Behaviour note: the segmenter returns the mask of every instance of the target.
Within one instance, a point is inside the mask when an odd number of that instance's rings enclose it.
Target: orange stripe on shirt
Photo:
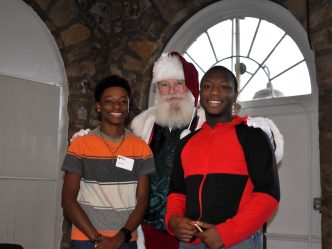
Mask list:
[[[111,157],[115,157],[118,155],[124,155],[128,157],[137,158],[141,158],[146,159],[152,157],[152,152],[145,142],[141,139],[134,135],[127,134],[124,141],[113,142],[109,140],[104,139],[97,135],[89,135],[78,137],[74,140],[69,147],[67,152],[68,154],[79,155],[88,158],[103,158],[108,159]],[[114,149],[118,148],[117,152],[113,154],[109,151],[109,147]],[[130,146],[126,146],[125,144],[130,144]],[[121,146],[119,143],[123,143]],[[118,149],[119,144],[120,146]]]

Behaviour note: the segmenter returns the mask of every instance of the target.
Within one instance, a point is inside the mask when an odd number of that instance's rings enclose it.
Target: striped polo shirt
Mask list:
[[[136,190],[139,176],[151,174],[155,171],[153,155],[148,145],[142,140],[127,130],[123,138],[113,141],[97,128],[85,136],[77,137],[69,146],[62,168],[62,171],[76,173],[81,176],[80,187],[77,200],[98,232],[106,236],[114,236],[125,224],[129,216],[136,206]],[[117,166],[117,159],[119,155],[133,160],[132,170]],[[71,238],[74,240],[89,240],[78,228],[73,225]],[[137,238],[135,231],[132,239]]]

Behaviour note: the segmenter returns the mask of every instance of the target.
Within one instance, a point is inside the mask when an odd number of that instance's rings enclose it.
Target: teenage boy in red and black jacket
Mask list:
[[[253,246],[245,248],[257,248],[257,244],[252,243],[252,235],[256,233],[273,213],[277,207],[280,199],[280,192],[277,168],[272,146],[267,136],[261,129],[247,126],[247,118],[232,114],[232,106],[235,102],[237,95],[237,82],[232,72],[221,66],[217,66],[210,69],[201,80],[200,99],[201,105],[205,111],[206,120],[201,129],[183,139],[177,149],[171,179],[165,219],[168,231],[181,239],[180,248],[190,248],[192,244],[197,248],[203,248],[218,249],[222,247],[241,248],[247,244]],[[198,231],[202,227],[202,232]]]

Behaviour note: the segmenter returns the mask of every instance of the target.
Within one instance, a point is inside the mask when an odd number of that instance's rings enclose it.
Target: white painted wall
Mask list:
[[[67,79],[62,59],[57,46],[50,32],[43,22],[33,10],[21,0],[0,0],[0,7],[0,138],[0,243],[9,242],[21,244],[27,249],[59,248],[61,233],[62,211],[60,205],[60,194],[62,183],[62,176],[60,169],[67,146],[67,127],[68,123],[67,110]]]

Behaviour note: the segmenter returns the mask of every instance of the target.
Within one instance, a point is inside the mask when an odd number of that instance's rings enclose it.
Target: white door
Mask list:
[[[263,105],[264,102],[248,108],[243,108],[242,113],[247,113],[256,116],[264,116],[273,120],[284,137],[284,155],[283,160],[279,167],[279,172],[281,192],[280,206],[275,214],[268,223],[266,236],[268,249],[274,249],[321,248],[320,233],[320,212],[313,209],[313,199],[320,196],[319,160],[318,141],[318,131],[317,108],[316,111],[314,105],[309,101],[310,97],[294,98],[294,103],[290,104],[281,104],[277,106]],[[306,102],[309,104],[302,104]]]

